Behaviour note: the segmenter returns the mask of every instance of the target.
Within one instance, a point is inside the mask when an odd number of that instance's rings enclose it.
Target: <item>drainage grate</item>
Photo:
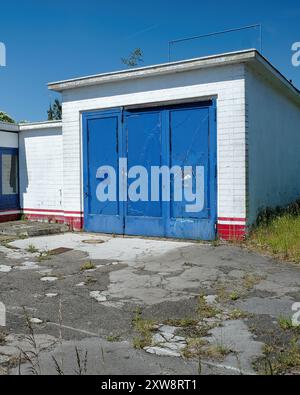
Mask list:
[[[55,249],[49,251],[49,254],[52,255],[58,255],[71,251],[73,251],[73,249],[62,247]]]

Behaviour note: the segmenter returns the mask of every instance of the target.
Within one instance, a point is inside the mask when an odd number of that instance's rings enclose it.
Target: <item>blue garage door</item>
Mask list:
[[[213,101],[195,104],[161,107],[139,110],[122,110],[118,109],[104,112],[88,113],[83,115],[84,145],[84,193],[85,229],[89,231],[133,235],[162,236],[178,238],[211,240],[215,238],[216,210],[216,131],[215,106]]]

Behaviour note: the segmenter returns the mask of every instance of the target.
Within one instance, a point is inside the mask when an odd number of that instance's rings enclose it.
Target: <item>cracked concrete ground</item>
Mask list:
[[[30,318],[37,344],[39,359],[38,369],[44,374],[57,374],[58,365],[66,374],[77,374],[75,346],[79,348],[83,362],[88,351],[86,370],[91,374],[199,374],[199,358],[201,358],[201,374],[256,374],[252,363],[262,356],[265,342],[272,330],[273,335],[280,332],[278,317],[292,317],[292,304],[300,301],[300,267],[276,261],[234,246],[133,238],[111,237],[103,235],[65,233],[67,234],[28,238],[4,244],[0,248],[0,301],[5,304],[7,312],[7,322],[0,339],[0,374],[18,374],[20,368],[22,374],[28,373],[33,360],[28,357],[32,346],[24,337],[30,330],[24,316],[24,309]],[[153,322],[150,343],[140,349],[136,349],[137,328],[134,324],[138,312],[141,322]],[[198,333],[204,348],[201,354],[187,353],[187,347],[195,342],[195,336],[191,332]],[[205,296],[204,313],[199,310],[199,295]],[[48,252],[60,248],[67,248],[66,252],[56,255]],[[166,327],[166,322],[173,323]]]

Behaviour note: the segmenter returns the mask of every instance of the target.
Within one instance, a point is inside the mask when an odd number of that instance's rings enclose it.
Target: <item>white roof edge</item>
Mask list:
[[[84,86],[88,86],[124,80],[142,78],[149,76],[173,73],[208,67],[218,66],[226,64],[230,64],[249,61],[255,58],[257,51],[254,49],[232,52],[185,60],[160,64],[138,68],[128,69],[119,71],[111,72],[71,79],[54,82],[48,84],[48,89],[60,92],[69,89],[79,88]]]
[[[300,91],[275,67],[261,54],[255,48],[246,50],[215,55],[192,59],[143,67],[106,73],[50,83],[48,85],[48,89],[60,92],[70,89],[74,89],[89,86],[115,82],[125,80],[144,78],[149,76],[168,74],[204,68],[220,66],[239,63],[255,63],[262,66],[263,70],[280,82],[293,94],[296,99],[300,101]]]
[[[18,132],[19,130],[19,125],[17,124],[4,122],[0,121],[0,131],[7,132]]]
[[[23,123],[19,124],[19,130],[22,131],[28,130],[43,129],[62,128],[62,121],[43,121],[41,122]]]

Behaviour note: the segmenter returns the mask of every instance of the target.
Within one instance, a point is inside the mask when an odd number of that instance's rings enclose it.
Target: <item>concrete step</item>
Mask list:
[[[68,232],[69,230],[68,226],[63,224],[49,223],[38,222],[18,221],[14,221],[12,222],[0,223],[0,234],[5,235],[20,237],[31,237],[47,235],[63,233]]]

